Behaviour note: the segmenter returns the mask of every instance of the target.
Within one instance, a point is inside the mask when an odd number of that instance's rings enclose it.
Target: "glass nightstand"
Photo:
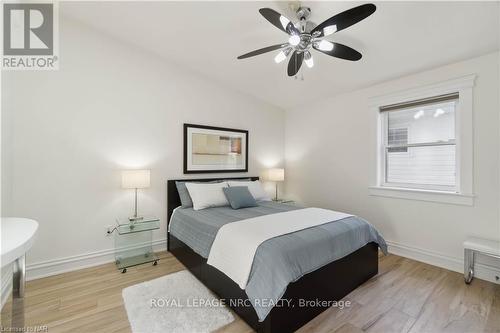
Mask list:
[[[280,203],[284,204],[295,205],[295,201],[294,200],[282,199],[275,200],[273,199],[274,202]]]
[[[115,232],[115,261],[118,268],[122,270],[122,274],[126,272],[128,267],[130,267],[146,263],[153,262],[153,266],[157,264],[159,257],[153,252],[152,245],[152,231],[160,228],[160,219],[155,217],[144,217],[143,219],[130,223],[129,218],[117,219],[117,225],[112,232]]]

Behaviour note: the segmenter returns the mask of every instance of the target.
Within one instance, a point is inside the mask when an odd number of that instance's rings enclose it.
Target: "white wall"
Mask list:
[[[488,55],[449,65],[339,96],[325,99],[314,104],[296,108],[287,112],[285,135],[287,180],[286,189],[288,195],[308,204],[350,212],[365,218],[374,224],[391,244],[393,251],[459,271],[462,270],[462,243],[466,236],[473,235],[486,238],[500,239],[499,201],[499,80],[498,76],[499,58],[498,52]],[[474,97],[474,183],[475,203],[473,207],[438,203],[369,196],[368,191],[375,137],[372,122],[375,117],[370,116],[369,98],[397,91],[443,81],[473,73],[477,74]],[[494,280],[494,271],[481,266],[478,273],[484,278]],[[496,260],[496,266],[500,267],[500,263]]]
[[[249,175],[258,175],[263,168],[283,164],[284,152],[284,111],[209,80],[148,53],[109,38],[76,22],[61,17],[60,26],[60,70],[47,72],[4,72],[2,79],[2,149],[5,153],[2,159],[3,175],[9,182],[2,182],[3,202],[3,216],[18,216],[32,218],[40,223],[38,238],[28,256],[28,278],[73,268],[78,265],[88,265],[111,260],[112,238],[105,236],[105,226],[114,224],[115,218],[130,216],[133,208],[133,191],[120,189],[120,170],[126,168],[151,168],[151,188],[140,192],[139,212],[160,215],[163,229],[154,235],[155,240],[165,239],[166,207],[166,180],[182,177],[183,122],[245,129],[249,132]]]

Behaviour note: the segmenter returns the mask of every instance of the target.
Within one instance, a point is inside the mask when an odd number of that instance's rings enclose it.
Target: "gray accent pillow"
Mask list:
[[[188,208],[193,207],[193,203],[191,197],[185,184],[185,183],[190,181],[176,181],[176,187],[180,198],[181,204],[181,208]],[[194,182],[197,183],[218,183],[223,181],[221,180],[214,180],[216,181],[202,182]]]
[[[237,186],[231,187],[223,188],[223,191],[228,201],[233,209],[237,209],[249,207],[254,207],[258,206],[256,201],[246,186]]]
[[[182,208],[188,208],[193,206],[193,204],[185,183],[185,182],[176,181],[176,185],[177,189],[180,199]]]

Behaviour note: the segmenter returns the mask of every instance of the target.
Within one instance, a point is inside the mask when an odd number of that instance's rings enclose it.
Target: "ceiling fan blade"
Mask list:
[[[239,56],[238,55],[237,59],[243,59],[251,57],[265,53],[279,49],[283,48],[289,45],[287,44],[289,43],[286,43],[282,44],[278,44],[266,47],[256,50],[250,52]]]
[[[302,64],[304,57],[304,53],[302,52],[298,53],[296,50],[292,55],[288,64],[288,66],[287,73],[288,71],[288,76],[293,76],[297,74]]]
[[[336,32],[340,31],[353,25],[366,18],[375,12],[376,8],[375,4],[365,4],[360,6],[352,8],[336,15],[328,19],[320,24],[312,30],[312,33],[317,32],[321,33],[318,37],[326,36]]]
[[[293,23],[287,18],[274,10],[270,8],[262,8],[258,10],[262,16],[272,24],[284,32],[290,35],[293,34],[300,34],[299,30],[295,27]]]
[[[333,48],[329,49],[330,50],[323,48],[322,50],[319,45],[313,44],[313,48],[318,51],[331,56],[347,60],[356,61],[362,59],[362,54],[355,50],[349,47],[339,43],[335,43],[323,40],[322,42],[332,44]]]

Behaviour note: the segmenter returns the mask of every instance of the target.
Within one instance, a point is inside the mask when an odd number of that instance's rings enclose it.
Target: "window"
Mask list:
[[[385,131],[383,143],[385,170],[383,185],[395,187],[429,189],[455,192],[456,188],[455,127],[455,110],[458,100],[458,94],[450,94],[450,95],[434,97],[428,99],[381,107]],[[408,137],[408,132],[412,132],[411,138]]]
[[[369,190],[370,195],[386,197],[467,205],[474,205],[473,186],[473,89],[476,75],[472,74],[467,76],[440,82],[426,86],[396,91],[391,93],[370,98],[371,112],[374,136],[374,154],[371,155],[372,167]]]

